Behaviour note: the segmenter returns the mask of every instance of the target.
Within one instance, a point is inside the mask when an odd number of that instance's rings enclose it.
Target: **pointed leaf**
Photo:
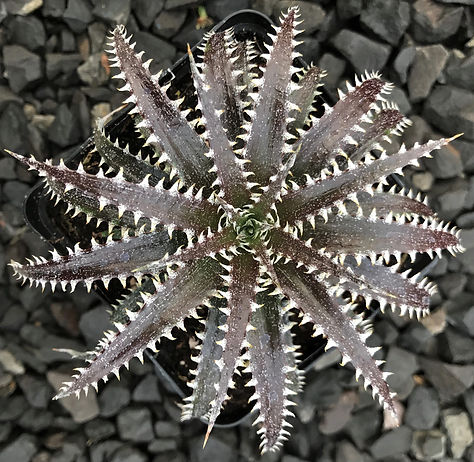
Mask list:
[[[295,27],[297,8],[290,8],[286,17],[283,21],[275,39],[271,46],[266,67],[264,73],[262,85],[256,98],[253,118],[247,144],[244,150],[244,157],[251,161],[250,169],[255,175],[252,179],[263,186],[268,183],[268,179],[278,171],[285,149],[285,140],[287,133],[286,127],[289,122],[288,115],[289,107],[287,99],[292,87],[291,77],[294,70],[292,65],[294,57],[298,55],[293,51],[294,45]]]
[[[163,155],[161,160],[169,159],[173,167],[177,169],[179,176],[190,186],[195,184],[199,187],[212,185],[212,176],[208,171],[212,166],[211,161],[203,155],[207,150],[203,142],[178,108],[178,103],[170,100],[165,90],[159,87],[157,76],[152,76],[147,67],[142,62],[140,56],[135,53],[123,26],[117,26],[113,32],[112,48],[116,57],[110,60],[121,69],[119,76],[124,78],[127,82],[124,88],[131,92],[130,101],[135,103],[143,120],[141,125],[150,130],[152,134],[147,140],[147,144],[156,144]]]
[[[108,205],[117,207],[119,216],[126,211],[132,212],[137,219],[142,216],[151,220],[154,225],[158,223],[181,228],[190,228],[198,232],[217,224],[218,216],[217,207],[206,200],[201,200],[190,194],[182,194],[177,191],[177,182],[169,191],[163,187],[163,179],[155,187],[148,185],[146,178],[142,183],[136,184],[125,181],[122,174],[112,178],[106,177],[100,172],[96,175],[85,173],[81,164],[77,170],[70,170],[61,162],[60,166],[55,166],[11,153],[16,158],[28,166],[37,170],[40,176],[45,177],[47,182],[51,179],[65,186],[63,192],[72,189],[77,189],[90,198],[99,201],[99,210]]]
[[[200,75],[190,50],[188,51],[194,84],[197,92],[199,102],[198,106],[201,110],[202,114],[202,120],[206,127],[206,131],[203,136],[207,138],[209,145],[209,151],[208,156],[214,160],[214,169],[217,174],[217,181],[213,184],[218,184],[221,189],[220,195],[227,203],[237,207],[241,207],[247,203],[249,199],[250,193],[246,186],[246,180],[242,167],[238,164],[239,159],[236,156],[222,124],[220,116],[221,111],[228,112],[226,107],[220,108],[225,101],[221,101],[222,95],[222,89],[216,88],[212,85],[212,80],[209,81],[206,73]],[[205,48],[209,47],[209,41]],[[215,74],[214,79],[219,78]],[[232,110],[232,106],[228,109]]]
[[[252,314],[251,323],[253,328],[247,332],[247,340],[250,345],[249,349],[250,363],[248,368],[252,375],[251,385],[255,386],[255,393],[251,399],[256,399],[254,410],[259,410],[259,416],[254,423],[260,426],[259,432],[262,438],[261,447],[263,452],[278,449],[289,434],[285,427],[291,427],[286,418],[295,415],[287,408],[295,404],[289,398],[296,393],[294,388],[299,385],[297,378],[295,384],[296,365],[294,349],[289,331],[290,325],[282,310],[281,297],[262,294],[258,296],[257,301],[261,306],[255,309]]]
[[[325,106],[325,112],[322,117],[313,121],[313,125],[300,139],[295,145],[301,145],[298,156],[293,170],[295,175],[301,175],[306,173],[312,176],[318,173],[337,154],[338,150],[343,148],[350,136],[357,131],[357,127],[361,123],[363,115],[376,106],[375,103],[382,93],[387,93],[392,86],[383,82],[378,75],[370,75],[364,80],[360,82],[338,101],[334,107]]]
[[[98,382],[112,372],[117,373],[120,367],[127,364],[135,356],[141,357],[144,350],[148,347],[154,348],[156,342],[162,335],[169,335],[173,327],[180,321],[191,314],[191,311],[195,308],[214,292],[219,282],[220,264],[209,257],[192,263],[188,266],[180,269],[176,274],[172,274],[164,284],[158,285],[155,294],[145,298],[145,303],[141,310],[122,332],[109,336],[98,348],[96,357],[86,369],[81,370],[71,383],[62,388],[56,399],[75,393],[79,395],[82,389],[86,390],[91,385],[96,386]]]
[[[454,138],[433,140],[423,145],[416,144],[407,151],[403,145],[398,153],[390,156],[383,154],[380,158],[370,162],[349,165],[347,169],[343,171],[336,170],[334,174],[324,179],[310,182],[305,186],[289,193],[283,199],[283,204],[279,206],[280,218],[282,222],[300,220],[308,216],[316,215],[320,210],[332,208],[337,202],[341,202],[350,195],[365,189],[378,181],[385,181],[386,176],[394,172],[402,173],[402,168],[408,164],[417,164],[418,159],[424,156],[430,156],[430,152],[449,143]]]
[[[324,285],[314,279],[313,275],[307,274],[303,271],[298,269],[292,263],[285,265],[277,263],[275,267],[281,282],[283,291],[290,299],[294,301],[301,310],[311,318],[315,325],[317,334],[322,334],[328,337],[329,341],[328,345],[337,347],[345,359],[349,358],[355,367],[357,376],[361,373],[365,378],[364,386],[371,385],[374,395],[377,394],[384,407],[389,409],[394,415],[398,417],[398,412],[394,405],[389,388],[382,373],[372,355],[378,348],[373,349],[366,346],[365,341],[366,335],[359,333],[357,326],[357,321],[350,318],[344,311],[343,307],[339,305],[332,299]]]
[[[212,428],[220,412],[222,404],[225,400],[241,350],[244,346],[246,331],[250,319],[251,309],[255,299],[255,290],[257,286],[258,270],[258,264],[249,252],[244,254],[234,257],[231,264],[229,285],[227,295],[227,307],[229,313],[225,323],[225,333],[222,345],[222,356],[217,363],[220,370],[220,378],[216,385],[217,394],[209,418],[209,430]]]

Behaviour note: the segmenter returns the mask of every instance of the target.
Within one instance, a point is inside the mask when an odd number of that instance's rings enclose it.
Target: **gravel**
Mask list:
[[[261,461],[266,462],[408,462],[413,461],[474,462],[473,426],[474,418],[474,107],[473,0],[300,0],[304,44],[299,49],[307,59],[328,70],[324,96],[331,104],[337,101],[337,89],[358,72],[377,70],[397,85],[390,97],[413,122],[396,144],[412,145],[436,137],[448,137],[464,131],[464,135],[407,173],[414,190],[424,192],[442,220],[447,218],[462,229],[466,252],[456,258],[446,255],[431,271],[430,277],[437,283],[438,292],[432,299],[433,315],[420,323],[389,313],[375,317],[374,340],[383,346],[384,369],[396,373],[389,378],[404,416],[399,429],[355,379],[351,366],[339,368],[340,353],[329,351],[307,375],[307,385],[297,404],[292,435],[280,454],[259,456],[258,441],[248,418],[237,428],[215,429],[204,451],[201,447],[206,427],[198,421],[180,423],[179,399],[161,382],[147,359],[144,366],[132,360],[130,372],[121,370],[121,382],[114,379],[81,399],[51,400],[61,383],[82,363],[52,349],[56,347],[82,351],[95,346],[103,331],[111,327],[103,301],[79,288],[73,294],[40,290],[19,285],[6,265],[10,259],[23,260],[32,253],[47,255],[48,248],[25,225],[22,213],[24,196],[38,178],[1,152],[0,157],[0,419],[0,462],[142,462]],[[33,153],[42,160],[76,148],[91,132],[96,116],[103,116],[120,105],[124,96],[117,93],[103,54],[107,32],[117,23],[125,23],[137,41],[137,49],[146,51],[145,58],[154,58],[152,72],[170,67],[185,51],[187,43],[194,45],[209,29],[197,27],[197,8],[203,5],[214,24],[236,9],[250,7],[274,16],[293,2],[274,0],[42,0],[6,0],[0,3],[2,53],[0,87],[0,145],[24,154]]]

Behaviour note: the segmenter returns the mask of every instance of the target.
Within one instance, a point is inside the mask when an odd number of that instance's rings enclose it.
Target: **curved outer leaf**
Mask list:
[[[188,385],[193,391],[191,396],[184,398],[185,403],[182,409],[181,421],[193,418],[201,418],[208,415],[212,402],[216,397],[216,385],[219,381],[220,375],[220,370],[216,362],[222,354],[222,348],[216,343],[223,338],[223,331],[218,327],[225,323],[226,315],[217,307],[211,305],[209,308],[204,333],[196,335],[202,339],[202,343],[199,347],[200,353],[197,359],[198,366],[196,370],[190,372],[194,373],[195,377]]]
[[[55,398],[58,399],[74,393],[79,394],[82,389],[87,390],[90,385],[96,387],[100,379],[106,380],[108,374],[112,372],[117,375],[120,367],[127,364],[135,356],[142,358],[143,351],[148,347],[154,349],[156,341],[163,335],[170,335],[172,328],[185,318],[190,315],[193,310],[215,291],[219,283],[221,267],[218,262],[208,257],[194,262],[172,274],[168,280],[162,285],[157,285],[155,294],[148,296],[143,296],[145,303],[142,308],[124,330],[117,334],[113,333],[107,336],[97,350],[96,357],[86,369],[81,369],[73,382],[65,385]]]
[[[384,83],[377,75],[367,75],[367,79],[357,83],[355,88],[351,87],[346,95],[341,93],[341,98],[334,107],[325,106],[325,113],[321,118],[313,120],[313,125],[299,140],[295,145],[300,147],[299,154],[293,169],[295,175],[309,174],[311,176],[316,175],[336,155],[338,150],[342,149],[353,132],[357,132],[359,124],[366,113],[375,107],[375,103],[382,93],[387,93],[392,85]]]
[[[150,184],[155,185],[166,175],[158,166],[154,167],[148,162],[144,160],[139,156],[132,155],[127,147],[123,148],[119,146],[118,140],[114,143],[105,133],[102,123],[99,123],[97,128],[94,133],[94,140],[95,146],[100,155],[103,162],[117,172],[123,169],[123,176],[128,182],[139,183],[148,175]]]
[[[194,84],[197,92],[199,102],[197,106],[202,111],[202,120],[207,128],[204,135],[209,143],[209,151],[208,156],[214,160],[214,169],[217,174],[217,179],[214,184],[220,185],[222,197],[227,203],[235,207],[241,207],[249,202],[250,192],[246,187],[246,178],[238,159],[232,149],[231,142],[228,138],[220,119],[221,107],[225,101],[221,101],[223,91],[219,87],[215,88],[207,78],[207,73],[200,74],[189,48],[188,51]],[[212,36],[207,43],[206,50],[213,44]],[[216,53],[225,55],[225,51],[217,49]],[[219,81],[218,76],[214,75],[214,79]],[[204,54],[206,60],[206,53],[210,53],[213,49]],[[225,65],[220,62],[217,66]],[[226,82],[220,85],[226,86]]]
[[[291,326],[282,310],[281,297],[260,293],[257,298],[257,302],[261,305],[253,311],[251,319],[252,328],[247,332],[247,340],[250,345],[248,350],[250,361],[248,371],[252,373],[252,379],[247,385],[255,385],[255,392],[251,399],[256,401],[253,410],[259,410],[259,416],[254,423],[260,425],[258,432],[262,437],[261,447],[263,452],[270,450],[277,450],[289,434],[285,427],[292,427],[285,419],[295,415],[287,408],[295,404],[288,398],[296,393],[295,388],[299,388],[299,375],[296,370],[295,350],[289,331]]]
[[[176,181],[170,190],[163,188],[163,179],[155,187],[148,185],[146,177],[141,183],[136,184],[125,181],[121,173],[112,178],[105,177],[100,170],[97,175],[86,174],[81,164],[77,170],[70,170],[62,163],[58,166],[36,161],[32,158],[27,158],[14,153],[9,153],[30,167],[37,170],[40,176],[44,176],[48,182],[50,178],[66,186],[64,190],[78,189],[86,196],[99,201],[99,209],[109,205],[117,207],[119,217],[126,211],[133,212],[137,220],[142,216],[151,220],[153,225],[160,223],[165,225],[184,229],[189,228],[199,232],[210,226],[216,226],[218,219],[218,208],[206,200],[202,200],[191,194],[191,189],[185,194],[178,193]]]
[[[379,370],[378,362],[371,357],[380,348],[370,348],[365,345],[365,340],[369,334],[358,332],[357,321],[348,317],[342,306],[338,305],[331,297],[324,286],[310,275],[299,269],[293,264],[284,265],[278,262],[275,267],[281,283],[282,290],[289,298],[295,302],[301,311],[309,316],[315,325],[317,334],[322,334],[328,337],[328,348],[335,345],[342,354],[344,363],[350,360],[356,369],[356,378],[361,374],[365,377],[364,386],[371,385],[374,396],[378,395],[383,406],[391,411],[398,418],[398,411],[394,405],[390,391],[385,379],[388,374]]]
[[[159,87],[157,76],[152,76],[148,69],[148,65],[142,63],[140,56],[135,53],[123,26],[117,26],[113,32],[112,46],[115,57],[111,59],[112,65],[119,67],[121,71],[118,76],[126,80],[126,84],[121,90],[129,90],[132,96],[126,101],[135,103],[143,119],[140,125],[152,131],[146,143],[156,145],[163,154],[159,161],[168,160],[188,186],[195,184],[199,187],[212,185],[212,175],[208,172],[212,166],[211,161],[203,155],[207,150],[204,143],[188,122],[183,114],[179,109],[179,104],[169,99],[165,90]]]
[[[232,50],[229,45],[230,37],[226,38],[229,32],[218,32],[211,35],[206,42],[204,49],[202,73],[204,82],[213,90],[205,92],[207,96],[211,96],[214,103],[214,109],[223,112],[220,118],[223,127],[229,140],[234,141],[239,133],[243,122],[243,102],[241,98],[241,93],[238,87],[238,78],[244,73],[246,52],[245,54],[245,44],[235,44],[236,56],[232,56]]]
[[[423,145],[416,144],[407,151],[403,145],[398,153],[390,156],[384,154],[378,159],[357,165],[351,163],[345,171],[335,170],[334,174],[325,179],[312,180],[305,186],[289,193],[283,199],[283,203],[278,207],[280,218],[284,224],[287,220],[291,223],[309,216],[313,216],[322,210],[327,210],[337,203],[346,199],[349,195],[368,188],[372,190],[371,185],[377,181],[385,181],[386,176],[394,172],[402,173],[402,168],[408,164],[418,165],[418,159],[424,156],[430,156],[430,152],[449,143],[454,138],[433,140]]]
[[[267,64],[264,71],[263,82],[256,97],[254,113],[248,139],[243,154],[245,158],[251,161],[250,168],[255,175],[252,179],[263,186],[267,184],[270,177],[277,173],[285,151],[285,140],[288,134],[286,127],[289,122],[288,113],[291,107],[287,102],[288,96],[294,86],[291,81],[291,77],[294,71],[292,64],[294,58],[300,54],[293,51],[295,43],[294,38],[297,12],[297,8],[291,8],[282,23],[272,45],[268,46],[269,52]]]
[[[127,277],[134,273],[135,268],[162,259],[167,252],[171,252],[175,245],[170,239],[166,231],[143,234],[136,237],[131,237],[118,241],[109,241],[106,245],[94,244],[91,250],[82,250],[78,246],[66,256],[60,256],[57,252],[53,252],[53,260],[37,259],[36,263],[28,265],[19,265],[16,261],[12,263],[13,269],[21,278],[40,284],[44,287],[45,283],[49,282],[53,288],[59,283],[64,290],[68,282],[73,290],[79,281],[84,281],[89,290],[94,280],[102,279],[107,286],[110,280],[115,277],[125,283]]]
[[[393,191],[388,192],[377,191],[373,195],[362,193],[358,195],[358,201],[364,215],[368,217],[374,208],[375,208],[377,216],[386,216],[390,213],[397,215],[407,214],[409,215],[413,214],[424,217],[432,217],[436,216],[429,206],[419,200],[419,194],[416,199],[410,198],[411,192],[406,197],[402,192],[396,193]]]
[[[404,224],[396,222],[373,221],[365,218],[330,216],[327,223],[319,223],[315,229],[310,231],[308,237],[313,237],[316,243],[327,251],[337,255],[381,253],[385,256],[397,252],[405,253],[418,252],[427,252],[440,249],[456,249],[460,244],[459,239],[453,230],[449,230],[447,225],[443,227],[442,223],[432,222],[428,226],[426,222],[422,224]]]
[[[250,320],[251,311],[255,304],[255,296],[259,271],[259,266],[250,253],[244,253],[233,258],[230,270],[228,291],[226,292],[228,316],[225,323],[225,334],[222,343],[222,357],[217,361],[220,371],[220,378],[216,385],[217,393],[210,412],[208,429],[206,439],[209,435],[220,412],[222,405],[226,398],[227,391],[231,383],[233,374],[245,340],[246,330]]]
[[[401,307],[404,313],[408,308],[411,314],[415,309],[418,314],[428,311],[430,294],[427,288],[412,281],[395,272],[396,267],[389,268],[381,265],[374,265],[366,258],[362,259],[360,265],[353,264],[350,260],[346,260],[347,266],[338,263],[332,259],[330,255],[319,249],[312,248],[309,240],[306,244],[299,239],[281,230],[273,229],[270,234],[270,240],[273,252],[279,257],[288,258],[297,263],[305,265],[309,272],[315,272],[321,278],[331,275],[337,277],[340,285],[353,293],[364,296],[367,301],[374,299],[379,301],[383,309],[387,303]]]

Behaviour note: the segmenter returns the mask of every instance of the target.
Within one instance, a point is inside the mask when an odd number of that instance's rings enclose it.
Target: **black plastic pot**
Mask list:
[[[41,183],[31,190],[24,203],[24,214],[27,222],[40,236],[51,244],[60,252],[77,241],[77,236],[73,237],[58,226],[53,214],[51,202],[45,195],[43,184]],[[255,39],[259,45],[268,40],[267,34],[273,32],[271,20],[266,16],[258,12],[250,10],[242,10],[231,15],[214,27],[213,31],[220,31],[233,27],[237,40]],[[157,375],[166,388],[183,399],[189,392],[182,377],[184,373],[177,368],[176,360],[172,360],[165,354],[161,353],[156,356],[146,351],[147,355],[153,364]],[[186,54],[171,69],[163,73],[160,81],[162,85],[174,78],[171,86],[185,94],[192,84],[189,66],[189,60]],[[299,335],[302,339],[302,361],[300,365],[301,369],[309,369],[311,365],[322,353],[326,342],[320,338],[312,339],[309,327],[305,333],[302,328]],[[216,423],[221,426],[235,425],[248,415],[250,408],[246,402],[232,405],[232,400],[225,408]],[[88,155],[95,145],[92,136],[83,145],[63,154],[63,158],[66,164],[71,167],[76,165]],[[125,107],[117,112],[107,125],[106,129],[112,136],[116,136],[123,128],[131,123],[131,118],[129,114],[131,107]],[[117,298],[104,288],[102,284],[98,284],[95,290],[106,302],[111,303],[115,302]],[[321,97],[316,103],[316,111],[321,110],[323,101]],[[304,61],[299,60],[299,66],[304,67]]]

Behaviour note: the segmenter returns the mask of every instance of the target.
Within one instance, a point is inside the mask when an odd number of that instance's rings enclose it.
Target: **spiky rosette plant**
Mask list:
[[[161,336],[171,336],[176,325],[183,330],[186,317],[200,317],[204,325],[199,333],[197,366],[189,386],[192,392],[183,405],[183,418],[204,417],[209,423],[207,438],[234,383],[235,372],[250,378],[246,385],[252,387],[262,451],[277,449],[287,437],[293,396],[301,390],[302,378],[293,337],[295,324],[311,323],[315,333],[340,350],[344,364],[349,360],[386,409],[398,413],[379,360],[372,358],[378,348],[369,348],[365,342],[370,333],[362,314],[353,308],[355,299],[377,300],[382,311],[387,305],[418,316],[427,314],[433,285],[399,270],[402,255],[462,250],[456,231],[439,221],[426,203],[397,187],[386,190],[387,175],[414,164],[451,140],[439,139],[388,155],[381,144],[392,135],[398,135],[408,122],[384,97],[392,88],[375,73],[359,77],[333,107],[325,106],[324,116],[315,119],[312,105],[323,74],[316,66],[303,70],[294,67],[298,9],[290,7],[263,54],[247,43],[237,42],[230,31],[207,36],[200,64],[188,52],[197,100],[195,120],[179,99],[170,97],[142,59],[122,26],[116,27],[111,36],[111,66],[119,68],[118,78],[124,79],[137,129],[146,140],[144,151],[153,151],[158,159],[134,154],[119,141],[112,142],[101,123],[95,135],[95,144],[103,165],[97,174],[88,173],[82,164],[75,170],[10,153],[42,176],[52,196],[67,201],[72,211],[111,224],[111,229],[122,229],[122,236],[94,243],[86,250],[77,247],[64,256],[54,251],[52,259],[37,258],[25,265],[11,262],[17,276],[25,281],[73,289],[80,280],[90,289],[94,281],[120,280],[125,286],[130,275],[139,283],[120,304],[123,318],[87,358],[88,366],[80,369],[55,397],[60,398],[95,387],[135,356],[142,359],[145,348],[154,349]]]

